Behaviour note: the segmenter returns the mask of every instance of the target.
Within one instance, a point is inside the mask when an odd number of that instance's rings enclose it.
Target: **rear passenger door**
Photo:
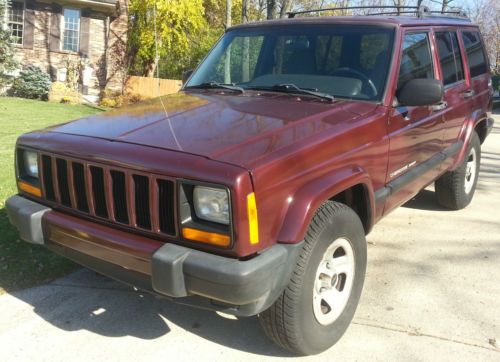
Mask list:
[[[471,94],[465,95],[471,99],[472,112],[483,112],[487,109],[491,98],[489,84],[491,78],[489,70],[489,65],[484,46],[479,33],[475,28],[470,30],[462,30],[461,33],[464,49],[468,72],[470,76],[470,87]]]
[[[463,56],[459,44],[459,37],[456,29],[436,29],[434,38],[439,59],[440,72],[444,87],[444,100],[447,104],[447,108],[444,115],[445,127],[443,137],[443,145],[445,148],[451,146],[456,142],[465,120],[470,116],[472,109],[472,99],[474,91],[465,76]]]

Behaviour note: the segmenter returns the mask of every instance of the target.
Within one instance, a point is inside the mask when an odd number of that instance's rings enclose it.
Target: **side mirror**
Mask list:
[[[428,106],[436,104],[442,101],[444,91],[442,82],[435,79],[412,79],[405,83],[397,92],[397,99],[401,106]]]
[[[193,70],[188,70],[184,72],[183,71],[182,79],[182,83],[185,84],[188,80],[192,74],[193,72]]]

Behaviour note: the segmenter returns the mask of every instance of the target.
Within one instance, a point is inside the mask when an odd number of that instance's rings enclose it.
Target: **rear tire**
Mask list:
[[[290,282],[276,302],[267,310],[258,316],[266,334],[278,345],[296,354],[307,355],[320,353],[335,344],[345,332],[352,319],[359,301],[365,277],[367,257],[365,234],[362,224],[357,214],[344,204],[328,201],[318,209],[310,224]]]
[[[469,205],[473,197],[476,188],[479,173],[481,153],[481,148],[480,139],[475,131],[472,136],[470,144],[467,151],[466,156],[458,168],[454,171],[448,171],[435,181],[435,193],[439,204],[447,208],[454,210],[459,210],[464,208]]]

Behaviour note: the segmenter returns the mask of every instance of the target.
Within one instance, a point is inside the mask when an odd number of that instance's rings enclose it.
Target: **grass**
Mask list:
[[[14,168],[14,148],[17,137],[23,133],[93,114],[98,113],[99,109],[84,105],[68,105],[5,97],[0,97],[0,293],[37,285],[63,275],[74,269],[75,265],[69,261],[54,254],[41,247],[29,244],[20,240],[17,231],[8,221],[5,208],[5,200],[11,195],[17,192],[15,183]]]

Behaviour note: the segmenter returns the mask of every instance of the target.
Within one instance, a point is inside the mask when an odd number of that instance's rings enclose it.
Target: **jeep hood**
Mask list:
[[[309,98],[301,98],[286,94],[246,92],[245,94],[224,94],[220,92],[208,91],[197,94],[180,92],[174,95],[157,98],[119,109],[81,119],[47,129],[46,131],[98,138],[116,142],[124,142],[194,154],[244,167],[250,169],[256,160],[286,147],[292,146],[341,122],[347,122],[375,109],[377,104],[351,101],[339,101],[329,103]]]

